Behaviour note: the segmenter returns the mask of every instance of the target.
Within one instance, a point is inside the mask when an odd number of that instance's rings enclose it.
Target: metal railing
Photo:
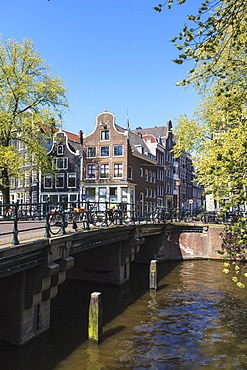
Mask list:
[[[179,210],[174,208],[170,209],[137,203],[86,202],[52,202],[48,199],[46,203],[24,203],[0,204],[0,238],[3,239],[12,236],[11,244],[15,245],[19,245],[19,235],[25,232],[40,233],[44,232],[44,237],[49,238],[53,235],[59,234],[66,235],[66,228],[69,226],[76,231],[79,229],[84,230],[88,230],[92,227],[107,227],[113,225],[121,225],[141,223],[182,222],[219,223],[227,224],[236,222],[243,215],[239,213],[229,212],[224,213],[208,212],[190,212],[183,209]]]

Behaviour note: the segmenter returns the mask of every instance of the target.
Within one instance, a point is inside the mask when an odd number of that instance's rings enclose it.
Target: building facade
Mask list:
[[[51,160],[54,173],[46,173],[41,175],[40,183],[39,200],[42,204],[49,199],[50,202],[59,203],[64,200],[65,205],[71,204],[69,205],[76,207],[81,198],[80,188],[80,183],[82,179],[82,170],[83,136],[81,131],[76,135],[59,129],[55,134],[47,154]]]
[[[114,115],[104,110],[96,119],[96,125],[94,131],[89,135],[84,138],[83,171],[82,191],[83,197],[87,201],[93,201],[98,202],[103,205],[106,202],[113,203],[138,203],[142,206],[146,205],[150,206],[156,204],[156,167],[157,161],[149,150],[144,140],[140,137],[129,130],[116,125]]]
[[[47,147],[47,153],[53,164],[53,173],[39,173],[26,158],[26,167],[22,169],[23,176],[18,179],[15,178],[11,184],[11,201],[23,203],[50,202],[59,203],[63,200],[70,209],[86,201],[99,203],[99,208],[105,209],[106,203],[115,204],[138,205],[141,212],[151,212],[155,207],[162,208],[196,209],[202,206],[202,187],[197,184],[191,158],[188,154],[184,153],[178,158],[174,158],[173,152],[174,142],[172,131],[172,122],[168,121],[165,126],[131,130],[128,123],[125,128],[116,124],[115,116],[111,113],[105,111],[96,117],[95,128],[91,134],[84,136],[81,130],[77,135],[58,129]],[[19,148],[21,155],[25,156],[25,148]]]

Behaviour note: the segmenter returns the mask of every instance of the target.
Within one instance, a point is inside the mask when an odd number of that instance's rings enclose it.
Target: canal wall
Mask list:
[[[135,262],[149,263],[151,259],[156,259],[161,262],[172,260],[197,259],[221,259],[220,255],[216,250],[222,250],[223,241],[224,225],[204,225],[184,224],[180,223],[175,225],[166,225],[163,232],[159,235],[145,236],[145,242],[141,248],[140,252],[136,255]]]
[[[1,315],[0,324],[0,339],[19,345],[22,345],[49,329],[50,325],[50,300],[56,297],[59,287],[68,277],[76,279],[91,280],[109,284],[121,285],[130,279],[130,265],[132,261],[147,263],[154,259],[161,261],[192,259],[219,259],[220,257],[216,250],[222,250],[224,226],[218,225],[190,224],[154,224],[150,223],[84,231],[23,244],[18,246],[0,249],[0,311]]]

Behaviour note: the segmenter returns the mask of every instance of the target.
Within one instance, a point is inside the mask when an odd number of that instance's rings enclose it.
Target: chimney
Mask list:
[[[80,144],[83,145],[83,133],[81,129],[78,133],[79,141]]]

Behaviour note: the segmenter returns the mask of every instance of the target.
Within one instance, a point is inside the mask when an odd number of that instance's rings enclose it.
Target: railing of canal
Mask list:
[[[74,203],[62,202],[60,203],[48,201],[45,203],[22,203],[0,204],[0,237],[12,236],[11,244],[15,245],[19,245],[19,235],[23,232],[40,232],[44,231],[44,237],[49,238],[53,235],[66,235],[68,226],[75,230],[88,230],[93,227],[108,227],[112,225],[121,225],[141,223],[182,222],[221,223],[235,223],[241,214],[235,213],[195,212],[189,212],[184,210],[170,209],[148,205],[129,203],[90,202]]]

